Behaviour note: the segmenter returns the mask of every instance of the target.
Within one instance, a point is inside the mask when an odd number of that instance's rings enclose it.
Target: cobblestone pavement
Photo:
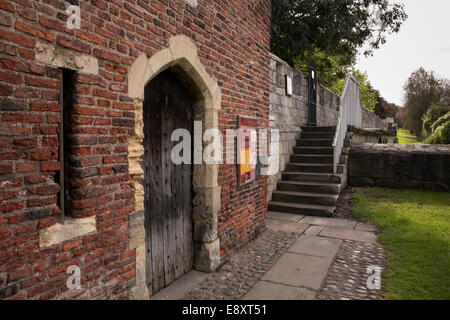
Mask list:
[[[288,249],[298,237],[298,234],[284,232],[276,230],[266,229],[256,240],[250,243],[244,248],[240,249],[230,256],[227,262],[223,265],[214,273],[209,276],[182,299],[190,300],[231,300],[240,299],[278,260]]]
[[[367,272],[368,265],[383,268],[384,253],[382,246],[375,241],[378,231],[373,225],[362,223],[356,220],[328,218],[306,217],[281,213],[268,213],[266,230],[254,241],[231,255],[225,264],[189,289],[181,299],[194,300],[236,300],[251,297],[258,299],[272,299],[276,298],[299,299],[340,300],[369,300],[376,299],[379,291],[367,289],[368,278],[373,274]],[[311,279],[319,277],[317,286],[311,283]]]
[[[368,300],[377,299],[378,290],[369,290],[367,287],[367,281],[370,274],[367,273],[367,266],[379,266],[383,271],[383,263],[384,255],[383,248],[378,244],[347,240],[344,240],[337,254],[334,259],[322,286],[316,298],[320,300]]]

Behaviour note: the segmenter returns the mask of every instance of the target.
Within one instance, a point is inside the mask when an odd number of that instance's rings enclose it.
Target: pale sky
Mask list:
[[[388,101],[401,105],[403,104],[403,86],[412,72],[422,66],[427,70],[435,71],[437,75],[450,79],[450,0],[393,0],[405,4],[406,13],[409,17],[402,27],[399,33],[388,36],[386,44],[382,45],[380,49],[376,50],[373,57],[366,58],[361,54],[356,68],[367,72],[372,86],[380,91],[381,95]]]

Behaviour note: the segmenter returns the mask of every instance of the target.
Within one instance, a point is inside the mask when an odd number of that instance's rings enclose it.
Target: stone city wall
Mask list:
[[[352,145],[349,155],[349,185],[353,186],[372,187],[402,188],[415,189],[413,188],[450,191],[450,147],[442,145],[409,145],[387,144],[364,144],[362,145]]]
[[[291,68],[288,64],[273,54],[270,54],[270,127],[273,129],[279,129],[280,133],[280,163],[278,175],[269,177],[269,189],[268,198],[271,198],[271,193],[276,186],[277,182],[281,177],[281,174],[289,160],[297,141],[300,137],[301,127],[308,125],[308,76],[296,69]],[[317,126],[335,126],[338,120],[340,97],[324,86],[319,84],[317,94]],[[285,74],[293,79],[293,92],[292,96],[286,95],[285,78]]]

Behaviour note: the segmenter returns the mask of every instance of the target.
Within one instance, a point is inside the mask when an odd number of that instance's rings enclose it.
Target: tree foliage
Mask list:
[[[361,100],[361,104],[368,109],[373,112],[377,103],[377,95],[375,90],[373,89],[368,77],[367,73],[352,68],[351,73],[356,77],[358,81],[360,86]],[[339,79],[329,88],[338,94],[341,95],[345,84],[345,80]]]
[[[272,3],[272,35],[271,48],[273,53],[291,64],[313,60],[317,64],[334,64],[349,66],[354,62],[358,52],[364,45],[368,46],[364,54],[369,55],[382,44],[386,42],[386,35],[399,31],[402,23],[407,17],[403,5],[384,0],[275,0]]]
[[[434,72],[421,68],[411,74],[404,86],[404,103],[405,112],[403,122],[404,127],[409,130],[415,135],[422,136],[422,120],[429,107],[435,104],[441,104],[450,105],[450,83],[448,79],[443,79],[436,76]]]
[[[385,119],[389,117],[394,118],[395,118],[397,113],[400,111],[401,107],[393,103],[388,102],[383,98],[378,90],[374,90],[374,91],[376,95],[377,103],[374,109],[374,113],[379,117],[382,119]]]
[[[446,117],[447,121],[441,123],[441,125],[436,128],[435,129],[431,135],[425,140],[426,143],[431,144],[450,144],[450,112],[447,117]]]
[[[423,137],[427,137],[432,134],[432,128],[440,118],[444,116],[448,113],[450,113],[450,105],[447,105],[442,103],[440,104],[434,105],[429,108],[424,116],[422,120],[423,124]],[[440,126],[439,121],[437,126]]]

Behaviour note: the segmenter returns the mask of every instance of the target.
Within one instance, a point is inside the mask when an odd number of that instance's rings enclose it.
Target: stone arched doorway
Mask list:
[[[143,161],[144,157],[144,111],[145,89],[147,85],[160,74],[167,70],[174,74],[193,98],[193,121],[202,121],[202,130],[218,129],[218,112],[221,107],[221,96],[220,87],[207,73],[199,59],[196,46],[188,37],[180,35],[169,38],[169,47],[158,52],[149,59],[144,53],[131,66],[128,78],[129,84],[129,96],[135,99],[135,134],[129,138],[128,147],[129,172],[135,188],[135,211],[130,216],[130,249],[136,249],[136,286],[131,290],[130,299],[144,299],[153,294],[149,288],[147,278],[151,271],[147,269],[151,262],[151,247],[146,247],[145,209],[145,190],[144,185],[145,177]],[[217,229],[217,213],[221,207],[220,194],[220,188],[218,184],[218,164],[202,164],[193,164],[192,186],[195,196],[192,202],[193,242],[193,249],[194,269],[209,272],[213,271],[220,265],[220,246]],[[194,144],[194,152],[202,152],[203,147]]]
[[[147,275],[147,284],[149,291],[156,293],[192,269],[193,265],[192,186],[192,159],[187,163],[175,164],[171,159],[171,153],[177,142],[172,141],[171,137],[173,132],[180,129],[193,132],[192,110],[193,100],[189,93],[173,72],[169,69],[158,74],[151,82],[146,85],[143,111],[144,119],[144,154],[142,165],[144,172],[144,189],[145,199],[144,208],[147,255],[146,263]],[[183,150],[187,155],[190,150]],[[192,136],[188,139],[192,141]]]

